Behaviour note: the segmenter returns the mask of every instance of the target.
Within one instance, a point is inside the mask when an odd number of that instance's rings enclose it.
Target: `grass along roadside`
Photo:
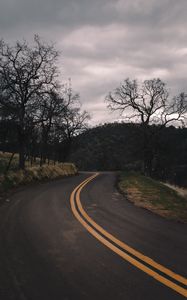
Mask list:
[[[14,153],[4,152],[0,151],[0,175],[6,173],[8,167],[9,171],[14,171],[18,170],[19,159],[19,155],[17,153],[13,154]],[[28,168],[34,166],[40,166],[40,160],[39,158],[35,158],[32,162],[32,166],[30,160],[31,159],[26,159],[25,164],[26,168]],[[54,165],[54,163],[51,159],[48,164],[49,165]]]
[[[70,163],[58,163],[54,165],[48,165],[28,167],[24,170],[17,170],[13,171],[13,170],[9,171],[6,175],[1,174],[0,177],[0,193],[3,193],[8,191],[12,188],[22,185],[24,185],[37,181],[41,181],[59,178],[62,177],[76,175],[78,171],[74,164]]]
[[[176,220],[181,221],[187,223],[187,196],[182,196],[175,190],[157,181],[139,174],[135,172],[122,172],[119,177],[118,186],[121,192],[126,195],[128,199],[136,205],[147,209],[167,218]]]

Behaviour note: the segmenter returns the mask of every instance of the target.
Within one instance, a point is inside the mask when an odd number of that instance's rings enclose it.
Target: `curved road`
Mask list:
[[[90,173],[83,173],[78,176],[26,188],[10,198],[10,202],[6,202],[0,209],[0,299],[5,300],[26,299],[33,300],[80,299],[117,300],[184,299],[186,295],[187,259],[187,225],[165,220],[143,209],[136,207],[119,194],[115,187],[116,177],[114,173],[102,173],[96,176]]]

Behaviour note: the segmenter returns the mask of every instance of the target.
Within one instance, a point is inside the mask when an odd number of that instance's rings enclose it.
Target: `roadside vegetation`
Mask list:
[[[67,161],[69,152],[71,147],[71,142],[73,137],[86,129],[89,118],[89,114],[81,109],[80,97],[72,88],[71,80],[69,79],[68,83],[61,82],[58,60],[59,54],[53,44],[44,42],[40,37],[36,35],[31,45],[25,40],[12,44],[8,44],[4,40],[0,40],[0,150],[6,152],[18,153],[19,157],[19,169],[24,170],[29,159],[31,164],[39,157],[41,166],[51,160],[55,162]]]
[[[150,178],[142,175],[136,172],[128,171],[130,172],[122,172],[119,178],[118,186],[121,192],[126,195],[127,198],[136,205],[147,209],[167,218],[176,220],[178,221],[187,222],[187,195],[183,194],[183,196],[176,190],[164,184]]]
[[[30,167],[30,162],[26,162],[26,166],[25,170],[19,169],[18,166],[19,162],[19,158],[17,154],[13,157],[12,162],[9,168],[8,172],[6,172],[7,166],[9,164],[9,160],[12,154],[10,153],[4,153],[0,152],[0,192],[8,192],[11,188],[16,187],[20,185],[24,185],[32,182],[41,181],[75,175],[77,174],[77,169],[74,164],[70,163],[55,163],[51,161],[47,164],[40,166],[40,160],[36,158],[36,162]]]
[[[0,39],[0,151],[4,151],[0,155],[0,190],[5,191],[13,187],[35,181],[76,174],[77,170],[73,163],[81,170],[116,170],[120,171],[124,170],[138,172],[145,176],[130,172],[123,173],[119,185],[121,190],[126,193],[129,199],[138,205],[145,207],[158,213],[175,219],[186,220],[186,198],[158,181],[166,182],[183,187],[187,187],[187,92],[181,92],[173,97],[170,93],[165,82],[158,78],[154,78],[141,82],[127,78],[117,87],[106,96],[106,102],[109,110],[120,112],[120,117],[125,123],[104,124],[90,129],[88,123],[90,117],[88,113],[81,108],[80,97],[72,88],[71,79],[67,83],[61,82],[61,78],[58,59],[59,53],[55,48],[54,44],[43,41],[39,36],[35,35],[33,42],[29,43],[25,40],[10,44]],[[62,163],[70,160],[72,164]]]
[[[117,111],[121,113],[121,116],[128,121],[131,120],[140,124],[142,144],[143,145],[142,150],[142,170],[143,174],[154,178],[155,164],[155,160],[157,160],[158,150],[162,146],[157,144],[157,141],[165,128],[170,125],[177,127],[185,127],[187,119],[187,94],[183,92],[173,97],[170,94],[165,82],[158,78],[155,78],[141,82],[136,80],[131,80],[127,78],[113,91],[107,95],[106,100],[108,104],[108,108],[112,111]]]
[[[121,171],[125,170],[132,171],[137,171],[143,174],[143,159],[144,147],[141,126],[140,124],[126,123],[114,123],[110,123],[91,128],[73,139],[69,161],[74,162],[80,170],[93,170],[108,171],[117,170]],[[161,130],[154,146],[154,168],[152,171],[152,178],[164,182],[170,182],[171,184],[183,187],[187,187],[187,128],[176,128],[172,125]],[[152,125],[152,131],[156,126]]]

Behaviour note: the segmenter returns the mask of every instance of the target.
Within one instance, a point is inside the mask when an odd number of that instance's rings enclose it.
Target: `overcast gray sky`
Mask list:
[[[167,82],[172,94],[187,90],[186,80],[187,74],[187,0],[0,0],[0,37],[9,42],[24,38],[30,41],[36,32],[46,40],[56,42],[56,47],[62,52],[59,64],[62,71],[62,80],[64,81],[71,77],[74,90],[80,93],[83,108],[90,112],[94,123],[110,122],[116,120],[118,115],[110,114],[106,107],[104,100],[107,93],[114,88],[124,79],[128,77],[132,79],[136,78],[141,80],[158,77]]]

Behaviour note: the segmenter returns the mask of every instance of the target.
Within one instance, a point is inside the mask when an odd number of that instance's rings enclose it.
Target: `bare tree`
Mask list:
[[[66,108],[64,112],[62,125],[63,125],[64,130],[63,130],[65,138],[69,140],[71,140],[73,136],[79,134],[83,131],[88,128],[88,124],[87,123],[89,119],[90,121],[90,116],[87,111],[81,111],[81,107],[80,98],[79,94],[73,92],[71,85],[71,81],[68,88],[65,93],[66,94],[65,99],[67,98],[66,102],[67,104]]]
[[[38,111],[38,118],[41,122],[38,127],[40,150],[40,163],[41,165],[46,162],[46,158],[55,160],[54,161],[58,160],[62,160],[66,159],[69,153],[71,147],[71,143],[73,136],[83,131],[87,126],[87,121],[90,117],[86,111],[81,111],[81,105],[79,101],[79,95],[73,92],[70,80],[70,81],[59,89],[54,90],[47,93],[43,94],[43,100],[41,103],[40,109]]]
[[[60,114],[64,111],[65,107],[64,103],[64,99],[60,97],[60,95],[56,92],[58,91],[49,91],[49,93],[44,94],[44,99],[40,107],[40,114],[41,114],[39,118],[41,120],[40,129],[41,134],[40,135],[40,165],[41,165],[46,162],[46,159],[48,155],[48,143],[50,135],[51,130],[54,125],[54,119]]]
[[[62,156],[63,154],[63,160],[67,158],[70,152],[73,137],[79,134],[88,128],[88,121],[90,120],[90,116],[87,111],[82,111],[81,109],[80,98],[79,94],[73,92],[70,81],[69,84],[66,89],[65,87],[64,94],[64,104],[65,104],[64,108],[60,113],[56,115],[55,122],[55,139],[57,140],[58,144],[59,145],[63,145],[63,150],[61,154],[59,155]]]
[[[119,110],[122,114],[126,113],[125,117],[128,119],[132,119],[137,120],[143,124],[147,125],[152,124],[159,124],[164,126],[171,122],[177,122],[184,123],[186,115],[187,109],[187,96],[183,93],[176,97],[171,100],[169,98],[169,93],[166,87],[165,83],[158,79],[145,80],[141,85],[135,80],[132,81],[127,78],[122,84],[106,97],[108,103],[108,107],[112,110]]]
[[[25,168],[25,150],[27,138],[27,132],[29,123],[34,123],[41,122],[38,117],[38,111],[45,93],[56,88],[57,84],[57,78],[58,74],[56,64],[58,54],[53,45],[48,45],[41,41],[37,34],[34,38],[34,43],[31,48],[26,41],[18,42],[13,46],[8,45],[2,39],[0,43],[0,107],[6,107],[9,112],[10,116],[16,120],[17,128],[17,134],[19,146],[19,167],[23,169]]]
[[[187,95],[183,93],[171,99],[169,97],[169,93],[166,87],[166,84],[159,79],[146,80],[141,84],[134,80],[126,79],[123,83],[112,92],[107,95],[106,100],[108,102],[108,106],[112,111],[117,110],[128,120],[138,121],[143,129],[144,160],[144,172],[151,174],[153,155],[152,149],[153,133],[149,125],[156,124],[159,130],[169,124],[180,124],[184,125],[187,117]]]

